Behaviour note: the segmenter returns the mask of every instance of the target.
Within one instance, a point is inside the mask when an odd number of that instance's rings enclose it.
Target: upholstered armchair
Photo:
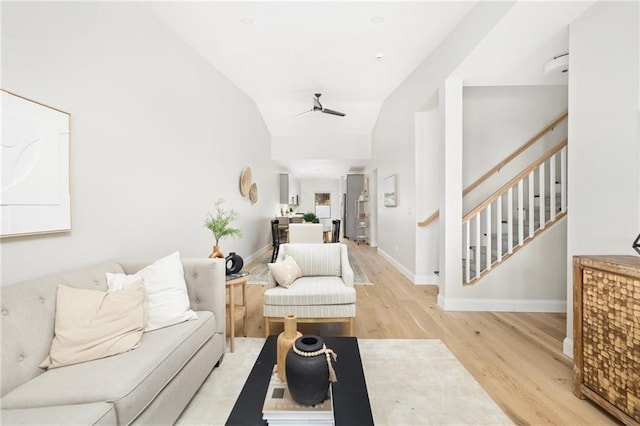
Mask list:
[[[318,323],[343,322],[348,323],[348,335],[354,335],[354,320],[356,313],[356,292],[354,286],[354,274],[348,260],[347,246],[339,243],[325,244],[311,244],[281,244],[277,259],[278,267],[290,256],[286,263],[294,261],[293,266],[299,268],[295,274],[285,274],[289,282],[282,278],[278,268],[270,267],[268,278],[268,288],[264,295],[264,318],[265,336],[270,335],[270,322],[283,322],[284,317],[291,314],[296,315],[298,323]]]

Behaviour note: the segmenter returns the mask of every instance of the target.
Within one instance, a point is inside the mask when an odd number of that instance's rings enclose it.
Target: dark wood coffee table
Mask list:
[[[323,337],[328,348],[333,349],[339,357],[334,365],[338,381],[332,385],[335,426],[348,425],[374,425],[373,421],[366,383],[362,367],[358,343],[356,337]],[[276,359],[276,346],[277,336],[273,335],[268,337],[238,398],[225,425],[267,425],[266,421],[262,419],[262,410],[269,382]]]

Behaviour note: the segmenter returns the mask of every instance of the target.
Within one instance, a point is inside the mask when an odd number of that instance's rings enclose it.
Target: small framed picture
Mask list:
[[[397,174],[392,174],[384,179],[384,184],[383,188],[384,192],[384,207],[393,207],[397,206]]]

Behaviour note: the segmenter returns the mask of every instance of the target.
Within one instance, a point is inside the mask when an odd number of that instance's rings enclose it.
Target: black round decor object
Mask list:
[[[329,385],[329,371],[326,356],[323,352],[314,356],[306,356],[298,355],[292,347],[289,351],[286,357],[286,374],[288,387],[291,395],[294,400],[303,405],[310,406],[318,404],[322,402],[327,398]],[[294,346],[299,351],[306,353],[312,353],[320,351],[323,347],[324,343],[322,338],[318,336],[308,335],[303,335],[295,341]]]
[[[236,252],[232,252],[225,258],[226,262],[226,275],[234,274],[240,272],[243,266],[243,258],[235,253]]]

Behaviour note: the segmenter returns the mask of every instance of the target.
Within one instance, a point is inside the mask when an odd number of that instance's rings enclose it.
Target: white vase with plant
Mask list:
[[[204,226],[210,230],[214,234],[215,243],[213,251],[209,256],[211,258],[224,258],[224,254],[220,251],[219,244],[220,239],[227,237],[242,237],[242,231],[238,228],[230,227],[231,223],[238,219],[239,215],[238,212],[232,209],[228,210],[224,209],[222,206],[224,199],[218,199],[215,204],[216,212],[215,214],[208,213]]]

